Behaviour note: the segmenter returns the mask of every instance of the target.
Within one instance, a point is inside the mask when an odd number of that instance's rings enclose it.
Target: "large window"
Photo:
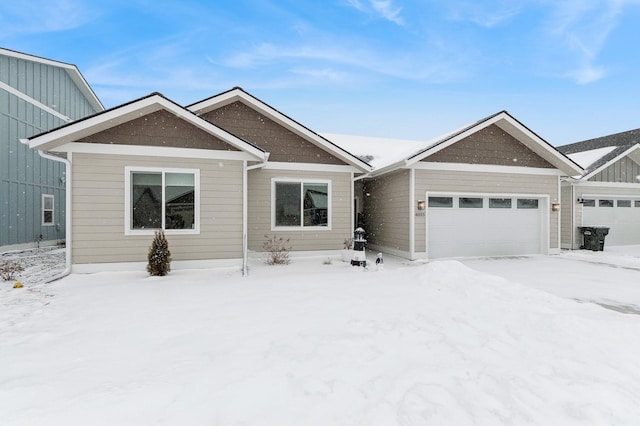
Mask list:
[[[274,180],[272,185],[273,215],[273,227],[288,227],[305,228],[330,227],[330,216],[331,204],[330,183],[321,181]]]
[[[199,228],[198,224],[199,200],[199,174],[197,170],[181,170],[141,169],[127,168],[126,175],[128,179],[127,188],[126,219],[126,233],[140,233],[149,230],[162,229],[179,233],[197,233]]]
[[[42,201],[41,205],[42,217],[42,226],[52,226],[54,223],[54,196],[49,194],[42,194]]]

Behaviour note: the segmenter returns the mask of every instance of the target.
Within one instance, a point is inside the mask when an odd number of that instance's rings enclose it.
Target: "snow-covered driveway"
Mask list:
[[[619,246],[617,247],[607,247],[604,252],[578,251],[568,251],[556,256],[544,256],[463,260],[464,264],[474,269],[488,273],[563,297],[585,302],[591,302],[623,312],[640,314],[640,246]]]

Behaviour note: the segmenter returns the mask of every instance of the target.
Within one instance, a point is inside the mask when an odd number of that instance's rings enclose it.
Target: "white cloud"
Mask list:
[[[0,38],[24,34],[43,33],[67,30],[83,26],[99,16],[100,12],[96,9],[91,8],[84,2],[72,0],[34,0],[26,2],[4,2],[2,14],[0,16],[0,25],[3,29],[0,33]]]
[[[599,80],[603,78],[606,74],[606,69],[600,66],[587,65],[583,67],[569,72],[565,75],[574,80],[579,84],[588,84]]]
[[[605,77],[607,72],[605,67],[596,63],[601,52],[605,49],[609,36],[619,23],[619,19],[625,7],[635,4],[640,4],[639,0],[597,0],[588,2],[581,0],[566,0],[562,1],[549,1],[548,5],[553,5],[554,9],[551,20],[547,23],[547,31],[565,47],[571,55],[571,60],[581,64],[577,69],[573,69],[565,74],[579,84],[587,84],[600,80]]]
[[[394,5],[393,0],[365,0],[365,2],[358,0],[346,0],[348,5],[364,13],[377,16],[401,26],[405,24],[401,15],[402,8]]]
[[[502,0],[481,2],[473,1],[457,1],[448,3],[448,18],[455,21],[464,21],[471,22],[482,27],[491,28],[509,20],[520,13],[524,5],[520,2],[517,4],[511,1]]]

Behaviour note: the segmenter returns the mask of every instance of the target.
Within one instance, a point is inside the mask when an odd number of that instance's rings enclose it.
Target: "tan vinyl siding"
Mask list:
[[[551,203],[559,203],[558,184],[558,176],[475,172],[430,170],[415,170],[415,199],[424,199],[426,192],[467,193],[496,193],[519,194],[539,194],[544,195],[549,194]],[[415,216],[415,232],[416,236],[415,247],[416,252],[426,252],[426,216]],[[558,234],[558,212],[550,212],[549,235],[549,247],[553,249],[559,247]]]
[[[590,178],[589,181],[606,182],[634,183],[638,183],[638,176],[640,176],[640,165],[628,157],[624,157],[612,164],[608,167]]]
[[[351,173],[337,172],[308,172],[296,170],[271,170],[257,169],[248,172],[248,190],[250,195],[248,205],[248,221],[249,249],[255,251],[262,251],[265,235],[289,238],[292,251],[313,251],[338,250],[342,248],[344,239],[352,235],[351,225],[352,203]],[[273,178],[283,178],[331,181],[331,229],[321,230],[280,230],[272,231],[271,222],[271,183]]]
[[[494,124],[483,129],[428,157],[422,161],[434,162],[498,165],[543,168],[553,168],[553,166],[501,128]]]
[[[572,215],[574,213],[576,202],[572,195],[572,185],[569,183],[563,183],[561,187],[561,248],[573,248],[571,239]]]
[[[73,154],[73,227],[72,260],[74,264],[132,262],[145,262],[153,236],[124,236],[125,166],[146,167],[200,169],[200,235],[167,235],[173,260],[196,260],[240,258],[242,254],[242,162],[227,160],[210,160],[111,155]]]
[[[409,252],[409,235],[410,231],[409,216],[409,196],[410,174],[408,170],[403,170],[398,172],[385,175],[366,182],[365,186],[366,192],[370,194],[365,200],[365,229],[369,243],[405,252]]]

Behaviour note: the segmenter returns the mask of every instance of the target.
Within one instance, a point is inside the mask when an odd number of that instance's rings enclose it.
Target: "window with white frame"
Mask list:
[[[163,229],[172,233],[197,233],[199,229],[199,171],[190,169],[177,169],[167,170],[152,168],[126,168],[126,205],[125,233],[145,233],[152,230]]]
[[[42,212],[42,226],[50,226],[54,225],[54,195],[48,194],[42,194],[41,210]]]
[[[331,222],[331,186],[329,181],[297,180],[272,180],[272,223],[274,228],[310,228],[329,227]]]

